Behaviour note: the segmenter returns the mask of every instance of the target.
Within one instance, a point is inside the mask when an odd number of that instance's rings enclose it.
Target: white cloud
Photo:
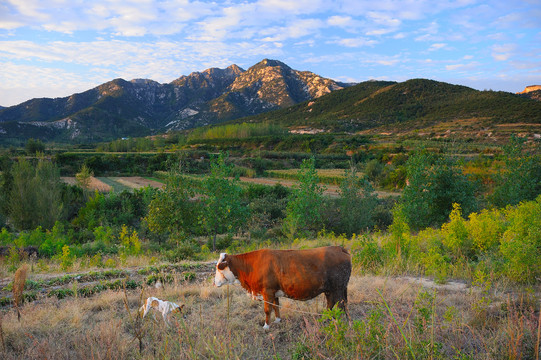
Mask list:
[[[428,51],[435,51],[446,48],[447,46],[447,44],[445,43],[434,43],[429,47]]]
[[[506,61],[511,58],[514,54],[517,48],[517,44],[498,44],[493,46],[492,47],[492,57],[497,61]]]
[[[372,46],[378,43],[377,42],[377,41],[359,37],[357,38],[346,38],[334,41],[332,42],[346,47],[356,48],[357,47]]]
[[[463,71],[475,69],[479,67],[479,64],[476,62],[471,62],[469,63],[460,63],[447,65],[445,66],[445,70],[450,71]]]
[[[274,27],[262,30],[261,35],[265,36],[260,40],[267,42],[284,41],[290,39],[295,39],[307,36],[317,36],[320,30],[326,26],[324,21],[317,19],[306,19],[302,20],[298,20],[281,27]]]
[[[332,26],[337,26],[342,27],[350,25],[353,19],[349,16],[345,16],[335,15],[333,16],[332,16],[327,19],[327,23]]]

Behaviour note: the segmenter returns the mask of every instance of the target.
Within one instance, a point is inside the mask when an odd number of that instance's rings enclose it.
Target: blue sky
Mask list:
[[[57,97],[83,91],[118,77],[126,79],[148,78],[165,83],[192,72],[214,67],[224,68],[234,63],[246,69],[265,58],[278,59],[298,70],[308,70],[323,76],[342,81],[357,82],[375,79],[402,81],[413,78],[426,78],[469,86],[480,90],[488,89],[518,92],[528,85],[541,84],[541,0],[535,0],[425,0],[269,0],[247,1],[135,0],[0,0],[0,106],[10,106],[35,97]]]

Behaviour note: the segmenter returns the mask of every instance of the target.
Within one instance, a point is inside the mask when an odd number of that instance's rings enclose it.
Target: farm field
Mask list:
[[[165,184],[159,181],[148,179],[138,176],[133,177],[93,177],[90,185],[90,189],[102,192],[116,191],[117,192],[124,190],[137,189],[149,186],[162,189]],[[287,180],[282,178],[264,177],[258,178],[240,177],[240,182],[248,184],[256,184],[273,186],[277,184],[280,184],[286,187],[294,187],[299,183],[295,180]],[[340,192],[340,187],[336,185],[320,184],[325,187],[324,194],[331,197],[338,197]],[[392,197],[401,195],[397,192],[379,190],[374,192],[380,197]],[[62,177],[63,181],[71,185],[77,184],[75,177]]]
[[[117,191],[142,188],[148,186],[156,188],[162,188],[164,184],[158,181],[148,179],[138,176],[132,177],[92,177],[90,185],[90,190],[97,190],[101,192],[108,192],[112,190]],[[61,179],[65,182],[71,185],[77,184],[76,177],[62,177]]]
[[[240,177],[240,181],[244,183],[249,183],[265,185],[273,186],[277,184],[280,184],[286,187],[293,187],[297,185],[299,181],[273,178],[269,177],[260,178],[256,178]],[[332,197],[339,197],[340,191],[340,187],[336,185],[320,184],[325,187],[323,194]],[[374,192],[380,197],[391,197],[401,195],[398,192],[384,191],[379,190]]]
[[[488,295],[479,288],[460,283],[438,284],[427,278],[364,275],[355,270],[348,287],[350,321],[332,312],[324,313],[325,299],[323,295],[306,302],[281,299],[282,323],[271,325],[269,332],[262,329],[264,317],[262,302],[254,300],[239,286],[213,287],[214,262],[184,264],[195,276],[192,281],[186,281],[175,269],[175,265],[118,269],[125,277],[145,284],[127,291],[120,288],[104,290],[96,294],[60,297],[42,297],[21,307],[21,318],[19,322],[14,309],[4,308],[2,321],[3,343],[0,352],[3,359],[67,358],[105,358],[128,359],[136,358],[233,359],[328,359],[379,358],[490,359],[527,358],[535,342],[536,324],[529,298],[517,293],[496,291]],[[170,328],[165,325],[159,313],[154,313],[141,320],[136,314],[143,300],[151,296],[185,305],[182,316],[172,316]],[[172,280],[157,288],[140,274],[143,269],[159,269],[158,274],[166,277],[173,273]],[[75,278],[86,274],[70,273],[72,281],[59,286],[65,289],[84,288]],[[53,275],[32,275],[31,280],[53,279]]]

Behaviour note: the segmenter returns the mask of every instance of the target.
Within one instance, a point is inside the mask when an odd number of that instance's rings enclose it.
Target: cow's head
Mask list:
[[[214,284],[218,287],[225,285],[238,283],[238,281],[233,273],[230,269],[226,253],[221,253],[218,261],[216,265],[216,271]]]

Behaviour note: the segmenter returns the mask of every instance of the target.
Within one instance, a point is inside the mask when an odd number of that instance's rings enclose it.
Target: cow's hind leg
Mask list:
[[[263,296],[264,304],[264,311],[266,316],[265,321],[265,323],[263,327],[265,330],[269,329],[270,320],[272,308],[275,300],[274,296],[272,298],[266,295]]]
[[[281,320],[280,314],[280,310],[279,307],[280,307],[279,303],[279,299],[280,298],[276,297],[273,303],[273,306],[275,314],[275,323],[279,323]]]

